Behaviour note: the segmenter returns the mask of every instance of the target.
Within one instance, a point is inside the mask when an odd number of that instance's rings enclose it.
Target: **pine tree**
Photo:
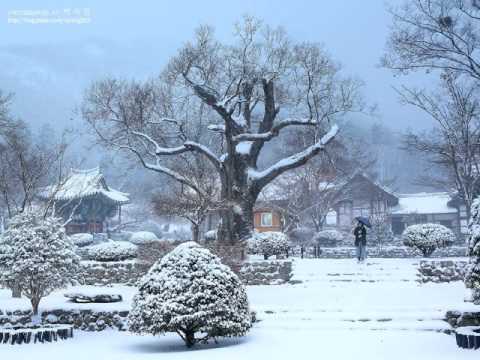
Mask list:
[[[178,246],[156,263],[140,281],[139,291],[133,299],[133,306],[129,316],[129,323],[130,331],[141,334],[163,334],[169,332],[175,332],[183,339],[189,348],[199,341],[207,341],[212,338],[221,337],[244,336],[251,326],[251,319],[246,292],[244,287],[239,279],[231,269],[221,263],[219,258],[206,249],[193,242],[187,242]],[[200,338],[195,337],[196,333],[201,334]]]
[[[74,246],[70,239],[66,236],[64,227],[59,219],[51,217],[44,218],[32,213],[23,213],[12,218],[9,227],[3,236],[0,246],[0,282],[9,286],[15,284],[24,296],[30,299],[34,315],[38,315],[38,307],[41,299],[57,289],[68,285],[73,277],[78,272],[80,258],[74,253]]]
[[[471,218],[469,226],[468,251],[470,258],[469,266],[465,278],[466,287],[472,289],[473,300],[475,304],[480,304],[480,199],[478,198],[474,200],[471,210]]]

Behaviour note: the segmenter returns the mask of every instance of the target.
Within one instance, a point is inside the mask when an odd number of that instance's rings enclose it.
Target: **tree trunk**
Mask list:
[[[196,242],[198,243],[200,239],[200,226],[197,224],[192,223],[191,226],[192,237],[192,241]]]
[[[38,315],[38,311],[39,305],[41,299],[39,298],[33,297],[31,300],[32,309],[33,311],[33,315],[36,316]]]
[[[185,333],[185,340],[186,346],[190,348],[191,347],[195,344],[196,340],[195,339],[194,332],[190,330],[187,330]]]
[[[18,283],[18,281],[14,281],[13,285],[11,291],[12,289],[12,297],[15,298],[21,298],[21,291],[20,287]]]

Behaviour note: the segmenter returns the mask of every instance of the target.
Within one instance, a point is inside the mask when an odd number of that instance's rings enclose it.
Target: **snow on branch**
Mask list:
[[[282,129],[289,126],[298,125],[314,126],[318,124],[316,121],[309,119],[287,119],[289,120],[284,120],[274,125],[270,131],[262,133],[246,133],[240,134],[234,137],[234,141],[254,141],[259,140],[268,141],[277,136]]]
[[[131,146],[124,145],[119,147],[121,149],[125,149],[130,151],[136,155],[144,168],[161,173],[162,173],[174,179],[180,183],[186,185],[199,194],[203,196],[207,196],[202,190],[186,177],[175,171],[160,164],[159,158],[156,159],[156,163],[151,163],[146,161],[142,153],[135,148]]]
[[[253,181],[257,182],[260,188],[261,188],[270,182],[285,171],[295,168],[304,164],[310,159],[321,151],[337,134],[339,130],[338,125],[333,125],[331,129],[315,144],[298,153],[283,159],[279,161],[263,171],[257,171],[253,169],[249,169],[249,178]]]
[[[211,124],[207,126],[208,130],[215,132],[224,133],[225,131],[225,125]]]
[[[154,155],[157,156],[162,156],[175,155],[187,152],[191,152],[193,151],[199,153],[203,155],[214,165],[217,170],[220,169],[221,162],[215,154],[207,147],[199,143],[191,141],[186,141],[183,145],[169,148],[160,146],[156,141],[146,134],[141,132],[134,131],[131,133],[145,140],[149,143],[155,148]]]

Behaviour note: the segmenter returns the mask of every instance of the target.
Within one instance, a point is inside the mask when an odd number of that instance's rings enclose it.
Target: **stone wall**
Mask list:
[[[107,329],[116,329],[122,331],[127,330],[126,319],[128,315],[128,311],[110,311],[78,310],[70,310],[59,309],[42,312],[41,316],[44,323],[57,324],[66,324],[73,325],[75,329],[79,329],[89,331],[101,331]],[[31,323],[31,318],[32,314],[31,310],[0,311],[0,326],[12,326],[21,324],[24,325]]]
[[[480,326],[480,311],[467,312],[455,311],[447,311],[445,320],[453,327],[470,326]]]
[[[368,257],[387,258],[405,258],[422,257],[422,254],[418,251],[409,247],[401,246],[367,247],[367,253]],[[354,258],[356,253],[355,247],[338,247],[334,248],[321,248],[322,251],[318,258],[332,258],[336,259],[347,258]],[[464,247],[453,246],[451,247],[437,249],[431,256],[432,258],[455,257],[462,257],[466,255],[466,248]],[[306,257],[313,257],[313,249],[307,249]],[[293,255],[300,256],[297,252]]]
[[[144,265],[140,261],[129,261],[109,262],[85,261],[81,261],[82,271],[78,279],[81,284],[88,285],[105,285],[119,283],[117,284],[135,285],[139,278],[143,276],[149,269],[148,263]],[[289,260],[269,260],[265,261],[259,261],[245,262],[242,266],[239,272],[240,277],[245,284],[250,285],[269,285],[280,284],[288,282],[292,276],[292,262]]]
[[[81,275],[78,279],[80,283],[87,285],[104,285],[117,283],[120,284],[135,285],[138,279],[148,271],[148,267],[143,266],[138,262],[130,260],[130,261],[107,262],[91,261],[82,261],[81,264],[82,270]]]
[[[244,263],[239,273],[242,280],[246,285],[277,285],[289,282],[292,276],[292,261],[288,260],[266,260],[264,261],[253,261]]]
[[[444,282],[459,281],[463,281],[466,269],[468,262],[465,260],[421,260],[418,270],[418,281],[423,283],[432,282],[439,283]]]

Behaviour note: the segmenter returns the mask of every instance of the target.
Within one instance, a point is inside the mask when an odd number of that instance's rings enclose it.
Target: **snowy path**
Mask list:
[[[412,259],[370,259],[364,264],[358,264],[351,260],[318,260],[309,259],[295,261],[294,280],[302,280],[301,284],[285,287],[276,287],[270,290],[263,287],[253,287],[249,289],[250,299],[258,313],[258,317],[264,321],[263,327],[273,327],[315,329],[370,329],[427,330],[440,331],[450,328],[442,319],[446,310],[451,308],[453,304],[461,304],[464,294],[463,284],[459,282],[448,284],[427,284],[421,285],[416,282],[416,271],[418,260]]]
[[[441,320],[446,310],[463,304],[464,288],[462,283],[420,285],[415,281],[418,259],[369,259],[366,264],[359,265],[351,260],[295,260],[295,279],[303,282],[296,285],[270,286],[251,286],[248,291],[252,309],[256,310],[260,320],[245,339],[223,339],[220,344],[198,345],[194,351],[187,350],[177,336],[170,334],[164,337],[136,336],[115,331],[92,333],[77,331],[74,339],[54,344],[11,346],[0,345],[0,359],[75,360],[104,360],[193,359],[197,360],[286,359],[290,360],[296,357],[341,360],[395,360],[418,359],[427,360],[478,359],[479,352],[457,349],[453,336],[442,333],[449,326]],[[64,301],[60,294],[55,294],[45,301],[45,307],[58,306],[58,301]],[[0,291],[0,306],[10,307],[14,305],[4,292]],[[129,300],[132,291],[115,286]]]

